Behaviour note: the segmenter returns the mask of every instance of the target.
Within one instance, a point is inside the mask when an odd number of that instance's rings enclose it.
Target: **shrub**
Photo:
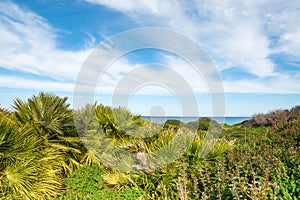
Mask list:
[[[199,119],[193,122],[189,122],[188,125],[189,125],[193,128],[197,130],[202,130],[206,131],[210,129],[208,128],[215,128],[219,129],[220,127],[220,125],[214,120],[207,117],[202,117],[204,118],[199,118]]]
[[[300,106],[296,106],[288,110],[277,110],[269,112],[265,114],[257,114],[255,115],[250,119],[243,122],[242,125],[250,127],[269,126],[280,124],[288,123],[296,119],[299,119],[300,117]]]
[[[57,199],[87,199],[103,199],[132,200],[137,198],[143,195],[143,191],[137,188],[133,187],[124,187],[122,191],[113,190],[107,187],[106,186],[103,177],[105,173],[104,169],[97,165],[92,167],[86,166],[81,168],[75,171],[71,177],[65,179],[66,191],[59,197]]]
[[[181,120],[168,119],[164,124],[163,128],[165,129],[169,129],[170,128],[176,130],[178,130],[179,127],[183,125],[183,122],[179,121]]]

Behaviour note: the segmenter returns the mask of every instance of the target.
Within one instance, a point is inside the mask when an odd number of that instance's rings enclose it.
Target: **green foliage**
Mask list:
[[[73,120],[72,111],[69,107],[69,104],[66,103],[67,97],[62,98],[52,94],[47,94],[42,92],[25,101],[19,99],[15,100],[13,107],[15,110],[16,120],[22,124],[30,127],[33,131],[39,138],[43,139],[43,143],[41,143],[41,147],[48,148],[52,148],[56,151],[60,152],[64,159],[64,161],[61,165],[63,170],[65,174],[71,174],[74,170],[80,166],[79,159],[80,153],[79,146],[81,142],[78,138],[73,124]]]
[[[285,123],[285,129],[278,128],[277,124],[272,127],[247,128],[235,125],[227,128],[223,133],[223,137],[231,139],[236,139],[236,144],[233,150],[228,152],[224,160],[219,161],[203,173],[207,175],[207,178],[201,180],[203,186],[201,190],[205,190],[208,186],[219,193],[207,191],[205,195],[214,198],[230,199],[242,197],[249,199],[299,199],[299,168],[300,164],[299,145],[297,138],[299,138],[300,128],[299,120],[293,120],[293,123]]]
[[[1,113],[10,118],[13,118],[14,117],[14,113],[11,111],[5,108],[0,107],[0,113]]]
[[[113,190],[105,186],[105,182],[103,178],[104,174],[105,174],[105,170],[98,166],[94,166],[90,167],[86,166],[79,169],[70,177],[65,179],[66,188],[67,188],[65,192],[59,197],[56,199],[110,199],[125,200],[136,199],[143,195],[143,191],[137,188],[129,187],[124,187],[122,191]]]
[[[275,197],[275,194],[279,199],[286,200],[291,200],[300,199],[300,166],[295,166],[291,168],[289,168],[283,163],[279,163],[277,168],[274,174],[271,178],[272,182],[274,183],[274,187],[272,193],[271,192],[271,197]]]
[[[138,188],[145,192],[144,199],[176,199],[187,196],[192,191],[187,186],[188,178],[188,172],[200,165],[204,159],[203,148],[209,153],[209,160],[213,161],[217,159],[221,159],[223,154],[231,148],[233,143],[223,139],[213,140],[206,140],[204,143],[204,138],[206,131],[199,130],[195,138],[191,133],[196,133],[195,129],[191,131],[186,124],[176,120],[170,120],[165,123],[163,129],[149,122],[143,120],[138,116],[131,115],[127,110],[121,108],[115,109],[105,106],[90,105],[80,110],[81,113],[91,113],[96,110],[96,116],[93,120],[92,113],[86,119],[80,119],[82,122],[79,129],[89,138],[91,135],[104,133],[106,139],[99,135],[98,148],[104,140],[110,139],[116,147],[128,152],[136,153],[139,163],[135,163],[132,157],[127,157],[124,153],[120,152],[114,155],[105,154],[106,158],[103,164],[107,167],[121,169],[126,172],[126,167],[138,169],[145,173],[127,174],[115,170],[111,172],[107,169],[103,177],[106,187],[102,190],[109,188],[120,191],[124,191],[128,187]],[[173,164],[161,167],[152,172],[153,166],[161,164],[165,162],[166,164],[171,160]],[[188,140],[193,140],[192,145],[186,153],[182,148],[186,142],[192,142]],[[139,131],[140,136],[150,135],[150,137],[137,137],[131,134],[131,130]],[[156,159],[145,159],[150,152]],[[181,167],[187,164],[189,165],[183,171]],[[88,124],[84,120],[90,121]],[[187,137],[189,132],[191,137]],[[119,163],[119,157],[122,162]],[[125,166],[119,166],[121,163]],[[92,141],[97,141],[93,138]]]
[[[67,98],[61,98],[52,94],[40,93],[25,101],[17,99],[13,107],[14,113],[0,112],[1,116],[0,135],[1,140],[0,149],[1,160],[0,165],[0,195],[2,198],[15,199],[51,199],[60,193],[63,188],[62,179],[80,166],[79,160],[81,141],[77,136],[73,124],[72,111],[66,103]]]
[[[42,92],[37,95],[34,95],[31,99],[30,97],[27,101],[23,101],[19,99],[15,100],[13,107],[15,110],[16,117],[20,122],[24,124],[28,124],[41,136],[46,136],[51,138],[57,138],[57,136],[61,136],[65,135],[72,124],[72,112],[69,108],[69,104],[66,104],[67,98],[62,98],[55,95],[43,93]]]
[[[202,117],[204,118],[199,118],[199,119],[193,122],[189,122],[188,125],[189,125],[195,129],[198,130],[202,130],[207,131],[207,130],[216,128],[219,129],[220,127],[220,125],[214,120],[207,117]]]
[[[76,192],[81,193],[93,193],[93,191],[99,190],[103,189],[103,185],[104,181],[102,177],[104,173],[104,170],[97,166],[92,166],[94,167],[83,167],[77,170],[76,171],[71,177],[65,179],[65,183],[68,188],[75,191]]]
[[[164,123],[164,124],[163,128],[166,129],[174,129],[175,131],[179,130],[177,129],[181,127],[186,127],[186,124],[180,121],[181,120],[176,120],[170,119],[168,120]]]
[[[130,135],[130,131],[134,131],[135,130],[139,127],[144,124],[144,120],[139,117],[141,116],[137,115],[133,115],[126,109],[119,107],[120,108],[115,108],[113,109],[108,106],[106,106],[100,105],[96,107],[96,111],[97,121],[99,122],[100,126],[107,137],[114,138],[123,138],[128,136],[126,135]]]
[[[21,124],[12,120],[0,113],[0,199],[50,199],[59,194],[62,189],[62,177],[60,173],[62,158],[60,152],[53,151],[53,149],[44,150],[39,147],[44,143],[34,132],[29,126]]]

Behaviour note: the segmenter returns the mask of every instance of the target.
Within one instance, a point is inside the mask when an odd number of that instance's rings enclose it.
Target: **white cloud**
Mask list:
[[[204,12],[204,17],[208,18],[199,24],[203,23],[200,35],[201,41],[208,47],[208,51],[220,70],[233,67],[238,67],[243,69],[250,73],[259,77],[274,76],[275,64],[268,58],[271,53],[269,46],[269,38],[264,34],[263,29],[264,25],[259,16],[260,4],[247,1],[209,1],[202,4],[203,1],[198,1],[197,10],[201,16]]]
[[[266,1],[237,1],[233,0],[219,1],[205,1],[201,0],[185,2],[181,1],[132,1],[128,0],[123,2],[125,6],[116,1],[94,0],[88,0],[88,1],[112,8],[133,17],[145,25],[151,25],[164,26],[178,30],[200,42],[204,47],[212,58],[216,63],[219,69],[223,69],[233,67],[240,67],[259,77],[278,76],[275,72],[276,64],[268,57],[276,50],[271,48],[270,37],[273,33],[282,38],[282,45],[286,47],[285,49],[299,49],[298,40],[298,30],[294,28],[299,26],[300,13],[296,11],[299,10],[300,6],[299,2],[295,1],[290,2],[265,0]]]
[[[124,13],[135,20],[137,22],[143,27],[146,26],[156,26],[154,25],[162,26],[174,29],[180,31],[184,31],[186,35],[193,36],[197,31],[198,27],[194,26],[194,24],[190,21],[189,16],[186,16],[183,3],[175,0],[162,1],[156,0],[149,1],[147,0],[140,0],[138,1],[134,0],[114,1],[104,0],[85,0],[88,2],[109,7],[110,8]]]
[[[35,80],[18,77],[7,75],[0,75],[0,87],[8,88],[23,89],[31,89],[43,91],[47,91],[64,92],[73,92],[74,90],[74,84],[70,83],[58,82],[49,81],[41,80]]]
[[[285,52],[290,54],[299,56],[300,54],[300,28],[299,28],[294,32],[286,33],[281,36],[281,43],[284,44],[284,48],[283,48]]]
[[[275,42],[274,46],[270,49],[275,53],[286,53],[298,57],[298,61],[300,53],[299,46],[299,40],[300,18],[300,1],[289,1],[279,0],[273,1],[269,0],[264,3],[261,7],[261,11],[260,16],[264,23],[265,30],[266,34],[271,35],[269,36],[275,37]]]
[[[90,49],[86,49],[75,51],[62,50],[57,47],[56,40],[56,33],[58,32],[41,17],[30,11],[22,9],[11,2],[0,2],[0,36],[1,34],[0,43],[1,49],[2,49],[0,57],[0,66],[6,68],[50,77],[57,80],[73,80],[75,79],[82,64],[91,51]]]
[[[86,0],[91,3],[102,4],[114,9],[120,10],[128,12],[149,12],[152,14],[158,14],[159,12],[159,5],[157,1],[153,1],[141,0],[139,1],[125,0],[118,2],[106,0]]]
[[[295,79],[284,77],[278,77],[280,78],[275,77],[277,78],[265,79],[244,80],[232,81],[223,81],[224,89],[225,89],[225,93],[257,93],[276,94],[299,94],[300,88],[300,81],[299,79]]]

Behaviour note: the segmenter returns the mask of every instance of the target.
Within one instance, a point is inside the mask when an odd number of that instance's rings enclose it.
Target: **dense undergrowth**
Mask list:
[[[120,108],[113,109],[109,107],[95,104],[86,106],[80,110],[74,111],[69,108],[66,99],[50,94],[41,93],[25,101],[15,100],[12,111],[0,109],[0,199],[160,199],[300,199],[300,128],[299,107],[284,111],[274,111],[264,115],[255,116],[249,121],[235,125],[219,125],[206,117],[187,124],[174,120],[167,121],[162,127],[144,120],[139,116],[133,115],[127,110]],[[166,147],[173,152],[179,151],[170,164],[155,166],[159,161],[175,156],[168,151],[164,151]],[[187,133],[194,132],[192,140],[177,136],[182,132]],[[222,130],[221,135],[218,139],[211,138],[207,140],[210,133]],[[181,152],[181,144],[191,142],[186,151]],[[150,154],[159,159],[154,161],[145,156]],[[115,150],[111,152],[108,144],[113,144]]]

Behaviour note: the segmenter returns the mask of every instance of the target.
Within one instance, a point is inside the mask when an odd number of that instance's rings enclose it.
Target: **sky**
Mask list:
[[[119,1],[97,0],[2,0],[0,4],[0,106],[10,108],[14,99],[19,98],[24,100],[41,91],[49,92],[69,97],[69,104],[73,105],[75,85],[81,70],[96,48],[112,37],[133,29],[150,27],[163,28],[183,35],[198,44],[209,58],[216,70],[221,81],[225,98],[225,116],[249,116],[277,109],[288,109],[300,104],[300,1],[268,0],[226,0],[222,1],[208,0],[177,1],[173,0],[160,1],[156,0],[127,0]],[[135,113],[147,115],[194,115],[193,110],[198,110],[198,115],[205,116],[213,115],[213,94],[209,87],[212,81],[196,72],[189,62],[179,55],[165,50],[144,48],[127,53],[114,60],[99,79],[94,95],[97,102],[107,105],[116,106],[113,102],[117,102],[115,92],[124,82],[135,89],[127,100],[127,107]],[[185,99],[185,94],[175,91],[184,91],[190,89],[196,100],[197,109]],[[150,80],[154,77],[164,77],[161,83],[143,84],[140,80]],[[182,48],[185,42],[173,41]],[[166,86],[167,82],[171,84],[171,89]]]

